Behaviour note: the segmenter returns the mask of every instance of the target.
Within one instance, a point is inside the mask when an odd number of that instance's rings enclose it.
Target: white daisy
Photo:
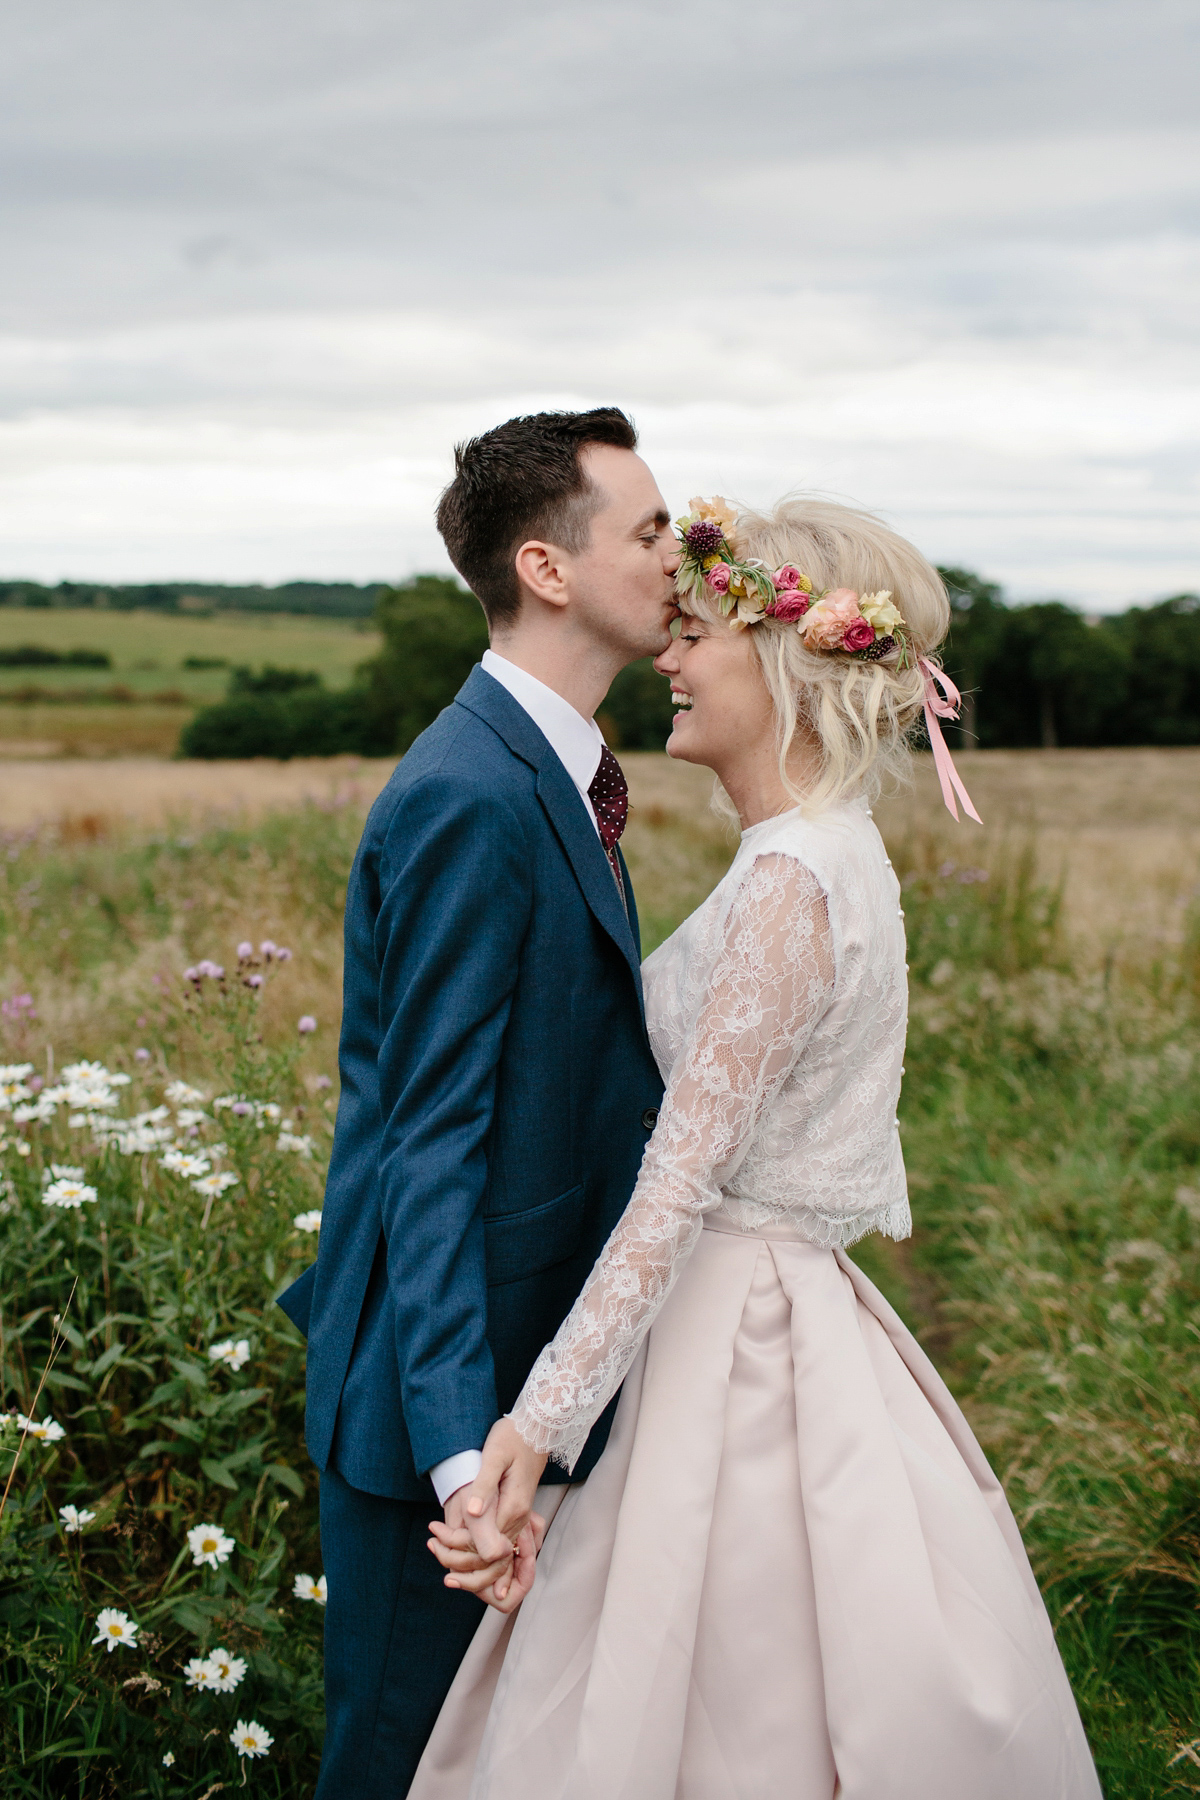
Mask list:
[[[84,1168],[51,1162],[49,1176],[43,1171],[43,1181],[48,1183],[49,1179],[82,1182],[85,1173]]]
[[[311,1158],[313,1151],[312,1138],[307,1134],[296,1134],[286,1127],[281,1131],[277,1141],[277,1147],[280,1152],[292,1152],[306,1159]]]
[[[165,1099],[175,1106],[205,1104],[206,1096],[197,1089],[179,1080],[170,1083],[165,1090]]]
[[[224,1362],[235,1372],[241,1369],[249,1359],[250,1349],[248,1340],[243,1339],[235,1341],[231,1339],[209,1345],[207,1353],[209,1358],[215,1362]]]
[[[322,1212],[319,1208],[295,1215],[294,1226],[299,1230],[306,1233],[315,1233],[320,1231],[322,1216]]]
[[[314,1602],[321,1606],[325,1606],[327,1602],[327,1578],[323,1574],[315,1580],[310,1574],[301,1573],[294,1578],[293,1596],[301,1600]]]
[[[239,1719],[230,1735],[230,1741],[240,1757],[255,1758],[266,1754],[274,1741],[273,1736],[255,1721],[246,1721]]]
[[[193,1108],[180,1108],[176,1115],[178,1125],[184,1129],[189,1129],[206,1120],[207,1116],[204,1111]]]
[[[212,1672],[216,1691],[227,1693],[234,1691],[246,1674],[247,1665],[244,1659],[231,1655],[226,1649],[218,1647],[211,1652],[208,1659],[209,1668]]]
[[[100,1611],[96,1619],[96,1636],[90,1641],[94,1644],[105,1644],[110,1655],[118,1646],[134,1648],[139,1627],[126,1613],[108,1607]]]
[[[63,1179],[52,1182],[46,1189],[42,1196],[43,1204],[68,1209],[78,1209],[85,1203],[94,1203],[98,1197],[96,1189],[76,1179]]]
[[[51,1443],[59,1441],[66,1436],[65,1428],[48,1416],[40,1423],[18,1413],[18,1426],[31,1437],[43,1442]]]
[[[202,1691],[218,1691],[218,1671],[208,1658],[191,1658],[184,1666],[184,1677],[186,1686]]]
[[[160,1165],[168,1171],[189,1179],[193,1179],[209,1173],[212,1165],[207,1158],[201,1155],[182,1152],[176,1149],[170,1149],[160,1159]]]
[[[235,1540],[225,1535],[219,1526],[212,1524],[202,1524],[190,1529],[187,1533],[188,1547],[192,1553],[194,1567],[206,1563],[214,1569],[227,1560],[235,1547]]]
[[[173,1766],[176,1760],[174,1753],[168,1750],[163,1756],[161,1760],[164,1767],[169,1768]]]
[[[231,1172],[209,1173],[191,1183],[193,1190],[207,1198],[218,1196],[234,1185],[238,1184],[239,1178]]]
[[[59,1508],[58,1516],[67,1534],[77,1534],[97,1516],[92,1510],[80,1509],[68,1504]]]

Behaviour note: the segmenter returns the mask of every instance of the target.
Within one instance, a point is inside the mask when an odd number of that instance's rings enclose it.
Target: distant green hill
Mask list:
[[[170,613],[195,614],[224,611],[304,614],[353,618],[370,618],[385,583],[357,585],[344,582],[295,581],[274,586],[188,582],[127,585],[96,583],[62,582],[52,587],[25,580],[0,581],[0,606],[35,608],[94,608],[126,611],[140,609]]]

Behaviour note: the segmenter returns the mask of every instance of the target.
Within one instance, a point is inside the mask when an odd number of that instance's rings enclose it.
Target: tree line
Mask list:
[[[946,668],[966,697],[958,742],[988,747],[1200,744],[1200,597],[1185,594],[1093,622],[1061,603],[1007,606],[1000,588],[963,569],[941,569],[952,605],[952,624],[944,655]],[[379,655],[361,664],[351,688],[330,691],[316,673],[282,669],[234,669],[225,700],[198,713],[182,733],[181,754],[196,758],[401,753],[453,697],[487,645],[486,624],[476,600],[451,579],[422,575],[400,586],[379,591],[374,618],[384,640]],[[661,749],[672,726],[669,686],[645,660],[618,675],[598,716],[608,739],[619,749]]]

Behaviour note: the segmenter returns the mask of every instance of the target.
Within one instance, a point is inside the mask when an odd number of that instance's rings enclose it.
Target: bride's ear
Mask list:
[[[530,540],[520,546],[514,560],[518,581],[522,590],[548,605],[561,608],[567,604],[569,598],[566,567],[567,555],[560,547],[540,540]]]

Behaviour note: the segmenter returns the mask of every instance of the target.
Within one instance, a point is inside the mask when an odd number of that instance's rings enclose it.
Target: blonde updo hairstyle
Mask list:
[[[949,627],[950,611],[943,583],[934,567],[910,544],[873,515],[829,500],[795,495],[781,502],[771,513],[739,512],[734,551],[739,560],[757,559],[771,571],[792,562],[809,578],[816,593],[846,587],[861,595],[888,589],[906,624],[910,666],[859,660],[844,654],[809,652],[795,624],[765,620],[747,628],[773,701],[779,735],[779,767],[784,789],[795,803],[814,814],[862,792],[873,798],[884,784],[900,783],[908,773],[911,737],[923,713],[924,679],[916,663],[919,657],[933,658]],[[800,791],[787,764],[798,730],[812,732],[820,760],[817,782]],[[687,611],[711,624],[722,618],[716,594],[706,587],[680,601]]]

